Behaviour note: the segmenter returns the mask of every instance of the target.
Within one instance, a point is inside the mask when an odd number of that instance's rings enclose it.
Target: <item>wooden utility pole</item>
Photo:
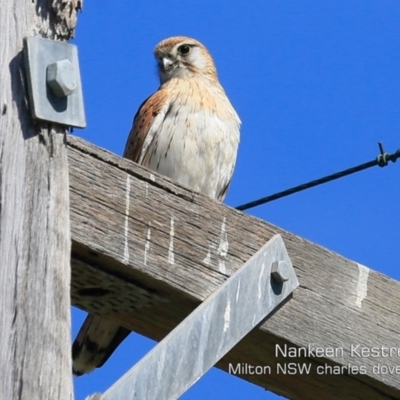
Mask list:
[[[276,309],[272,316],[242,339],[216,366],[262,387],[292,399],[326,399],[379,400],[400,398],[400,283],[273,225],[235,210],[204,196],[194,193],[170,180],[75,137],[68,136],[70,187],[72,254],[71,300],[74,305],[118,322],[124,327],[160,341],[252,256],[275,234],[281,235],[300,284],[288,301]]]
[[[46,1],[0,0],[0,9],[0,219],[0,399],[71,399],[72,393],[70,350],[70,253],[68,164],[65,137],[65,128],[52,123],[32,121],[27,95],[23,42],[25,37],[38,36],[66,42],[73,34],[76,22],[76,10],[81,1],[69,0]]]

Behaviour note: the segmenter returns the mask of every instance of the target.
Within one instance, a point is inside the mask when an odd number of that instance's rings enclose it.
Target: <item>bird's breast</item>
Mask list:
[[[193,94],[182,95],[170,104],[160,124],[144,159],[142,164],[153,170],[171,178],[195,191],[217,198],[229,182],[234,168],[239,140],[239,121],[235,112],[229,102],[217,104],[205,96],[193,102]]]

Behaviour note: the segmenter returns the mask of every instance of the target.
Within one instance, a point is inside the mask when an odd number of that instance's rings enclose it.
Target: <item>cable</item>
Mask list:
[[[373,167],[377,165],[383,167],[388,165],[389,161],[396,162],[399,157],[400,159],[400,148],[393,154],[389,154],[384,151],[382,143],[380,141],[378,144],[380,150],[380,154],[373,160],[368,162],[336,173],[319,179],[314,180],[280,192],[236,207],[237,210],[243,211],[290,195],[316,186],[332,181],[357,172]]]

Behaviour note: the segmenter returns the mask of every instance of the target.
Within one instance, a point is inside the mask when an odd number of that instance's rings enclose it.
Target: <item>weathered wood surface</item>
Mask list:
[[[276,233],[282,235],[300,283],[292,298],[261,326],[253,331],[216,366],[228,371],[230,362],[235,369],[239,362],[243,368],[240,377],[292,399],[400,399],[400,351],[386,358],[381,347],[400,348],[400,283],[292,234],[195,193],[128,161],[74,137],[68,137],[70,181],[72,251],[72,303],[91,312],[103,314],[129,328],[159,341]],[[299,347],[323,348],[326,356],[309,355],[290,358],[277,353],[277,346],[287,346],[293,351]],[[309,373],[286,374],[277,368],[292,363],[312,367]],[[252,367],[268,367],[263,374],[245,373]],[[329,373],[328,367],[344,368],[354,367],[341,374]],[[387,369],[384,374],[372,369],[380,365]],[[366,354],[376,349],[378,354]]]
[[[76,21],[75,1],[11,0],[1,1],[0,14],[0,224],[0,399],[72,399],[72,389],[70,347],[70,249],[68,162],[65,140],[65,129],[45,123],[33,123],[28,107],[24,73],[23,38],[34,35],[65,40],[71,36]]]
[[[110,400],[157,399],[174,400],[179,398],[240,341],[291,295],[299,284],[282,239],[280,235],[276,235],[270,240],[237,271],[224,282],[148,354],[120,378],[102,395],[100,400]],[[278,261],[287,265],[286,283],[281,285],[271,278],[273,263]],[[158,377],[163,377],[161,382],[154,384]],[[110,321],[99,316],[107,323]]]

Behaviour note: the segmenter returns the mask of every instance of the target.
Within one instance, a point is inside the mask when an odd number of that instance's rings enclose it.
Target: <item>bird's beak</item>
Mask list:
[[[173,67],[174,62],[169,58],[167,57],[163,57],[162,60],[162,64],[164,71],[168,73]]]

